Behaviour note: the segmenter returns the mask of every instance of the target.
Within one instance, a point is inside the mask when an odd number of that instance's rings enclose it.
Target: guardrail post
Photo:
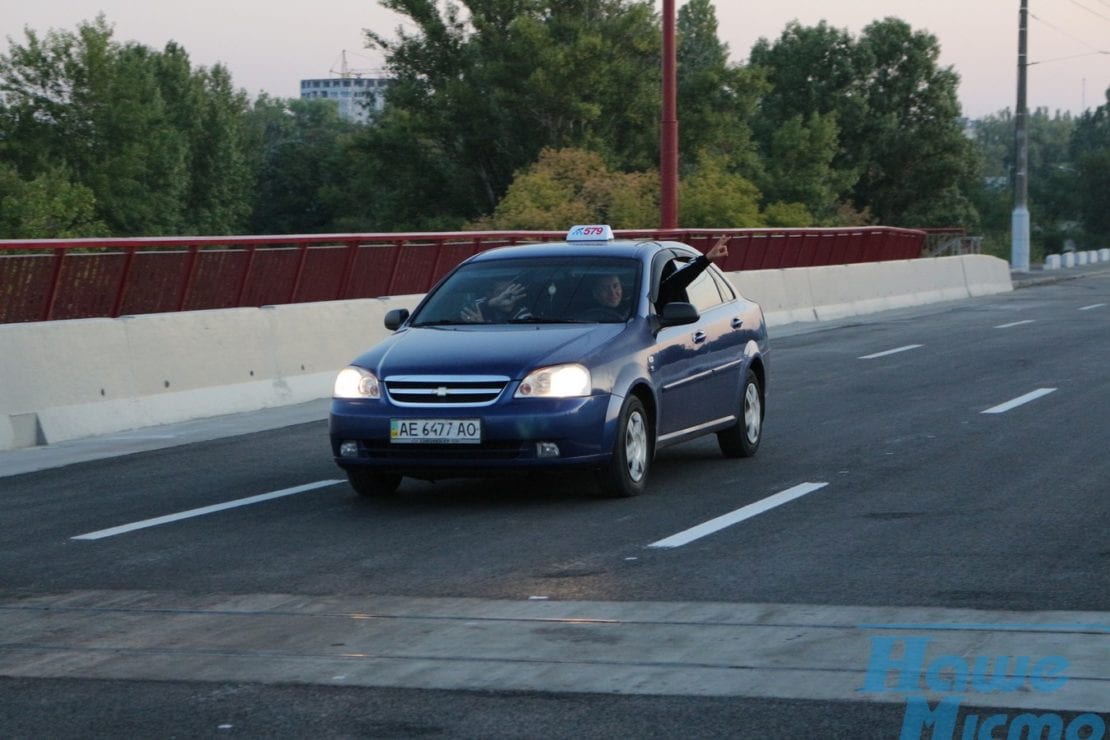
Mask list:
[[[195,267],[199,250],[199,245],[192,245],[189,248],[185,273],[182,285],[179,294],[177,302],[177,311],[184,311],[194,278]]]
[[[341,278],[339,292],[335,300],[340,300],[347,299],[350,294],[350,289],[353,279],[353,273],[357,258],[360,244],[356,241],[349,243],[347,249],[348,251],[343,274]]]
[[[135,255],[136,247],[127,247],[125,250],[125,259],[115,297],[111,313],[112,318],[118,317],[121,313],[131,266]]]
[[[433,258],[432,267],[425,282],[424,293],[431,289],[435,283],[439,275],[441,259],[444,247],[444,239],[438,239],[436,242],[436,250]]]
[[[387,283],[386,292],[387,296],[394,294],[394,288],[397,275],[396,275],[401,256],[401,252],[405,245],[405,241],[401,240],[396,243],[396,248],[389,272],[389,278]]]
[[[309,245],[306,243],[301,246],[296,273],[293,283],[292,289],[286,302],[291,304],[295,302],[296,295],[300,287],[304,270]]]
[[[65,247],[59,247],[54,250],[55,257],[48,292],[44,303],[41,320],[47,321],[52,319],[55,302],[57,298],[57,290],[60,279],[62,268],[62,262],[66,252]]]
[[[253,268],[257,246],[256,244],[251,244],[248,248],[248,252],[247,263],[239,282],[235,303],[236,307],[242,307],[250,275]]]

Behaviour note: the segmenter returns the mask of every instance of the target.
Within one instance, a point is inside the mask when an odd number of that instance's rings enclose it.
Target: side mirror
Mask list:
[[[659,321],[661,328],[666,327],[684,325],[696,322],[700,317],[698,311],[691,303],[685,302],[670,302],[663,306]]]
[[[392,309],[385,314],[384,322],[385,328],[394,331],[400,327],[409,317],[410,313],[408,309]]]

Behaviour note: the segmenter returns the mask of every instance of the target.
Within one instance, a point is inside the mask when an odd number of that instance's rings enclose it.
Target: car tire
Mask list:
[[[754,456],[759,447],[762,437],[764,410],[762,389],[757,374],[748,368],[740,397],[739,418],[734,426],[717,433],[719,446],[725,456],[731,458],[742,458]]]
[[[619,419],[612,457],[609,463],[599,474],[599,483],[603,493],[611,497],[631,497],[642,493],[646,485],[652,454],[651,429],[643,403],[633,394],[624,401]]]
[[[370,498],[380,498],[394,495],[400,484],[402,476],[394,474],[389,474],[366,470],[354,469],[348,469],[346,472],[351,486],[360,496]]]

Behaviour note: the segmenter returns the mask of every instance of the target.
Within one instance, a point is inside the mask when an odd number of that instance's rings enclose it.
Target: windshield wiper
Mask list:
[[[451,326],[460,325],[476,325],[482,322],[471,322],[453,319],[443,319],[441,320],[435,320],[413,323],[409,326],[416,327]]]

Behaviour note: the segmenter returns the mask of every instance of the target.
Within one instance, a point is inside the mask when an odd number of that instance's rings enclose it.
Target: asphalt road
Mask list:
[[[928,656],[1067,658],[1066,689],[1040,692],[1031,674],[1020,692],[949,691],[960,703],[957,735],[975,714],[1060,713],[1062,722],[1110,721],[1110,456],[1110,274],[1100,273],[1004,295],[773,333],[765,438],[755,459],[725,460],[711,437],[659,453],[646,495],[625,501],[600,498],[587,476],[405,483],[394,501],[363,501],[348,488],[329,459],[325,421],[315,421],[0,477],[0,735],[7,737],[173,736],[578,737],[898,737],[908,714],[908,692],[863,690],[882,637],[934,639]],[[704,525],[785,491],[805,495],[708,533]],[[119,451],[141,436],[173,441],[179,432],[167,428],[119,438]],[[946,693],[916,673],[934,703]],[[111,455],[114,442],[98,440],[99,454]]]

